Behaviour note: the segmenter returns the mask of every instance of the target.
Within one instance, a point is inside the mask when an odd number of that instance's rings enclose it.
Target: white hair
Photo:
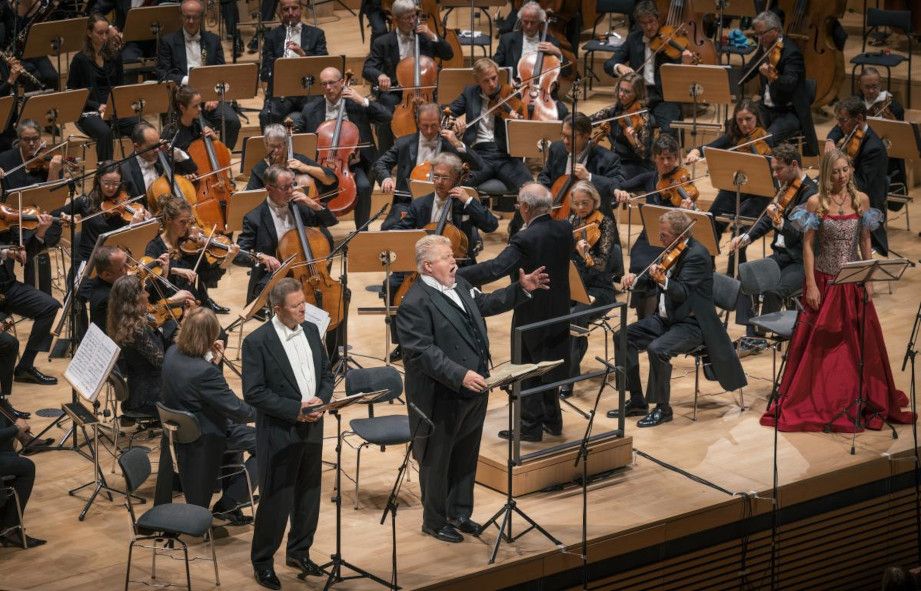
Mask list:
[[[435,234],[425,236],[418,240],[415,246],[415,259],[418,273],[423,273],[423,267],[425,262],[431,262],[435,260],[435,252],[438,247],[446,247],[450,250],[452,248],[451,241],[446,236]]]
[[[779,16],[775,12],[769,11],[763,11],[753,19],[752,23],[763,23],[770,29],[782,30],[783,25]]]
[[[532,0],[525,3],[519,10],[517,14],[519,21],[525,13],[532,11],[534,11],[538,13],[540,21],[545,22],[547,17],[545,9],[541,7],[539,3]]]
[[[517,200],[519,204],[526,204],[535,214],[540,214],[549,212],[552,206],[553,197],[549,189],[538,183],[534,182],[529,182],[522,186],[519,192]]]
[[[266,125],[263,134],[264,143],[271,139],[286,139],[287,133],[285,127],[277,123]]]
[[[415,12],[417,8],[414,0],[394,0],[392,4],[391,11],[396,18],[411,12]]]

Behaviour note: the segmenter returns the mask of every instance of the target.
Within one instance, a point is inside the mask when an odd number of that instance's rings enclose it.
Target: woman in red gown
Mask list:
[[[803,252],[805,275],[804,309],[800,313],[787,355],[787,365],[779,387],[779,399],[762,415],[761,424],[774,427],[776,415],[779,431],[821,431],[854,432],[858,409],[859,365],[862,355],[864,363],[859,428],[880,429],[885,422],[911,423],[914,419],[913,413],[901,410],[909,403],[905,394],[895,388],[883,335],[871,297],[873,289],[856,284],[831,284],[844,263],[871,258],[870,233],[882,220],[881,212],[870,208],[868,196],[855,190],[850,159],[838,149],[823,154],[820,167],[819,192],[794,212],[790,219],[804,231]],[[863,343],[861,347],[861,319],[863,323]]]

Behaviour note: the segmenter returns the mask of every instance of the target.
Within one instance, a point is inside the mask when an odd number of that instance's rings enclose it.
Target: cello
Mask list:
[[[555,121],[559,119],[556,103],[551,94],[559,76],[560,59],[554,55],[546,55],[542,50],[522,56],[517,65],[517,69],[520,79],[527,84],[527,90],[522,93],[523,114],[527,120]],[[541,43],[546,42],[550,18],[544,24],[540,40]]]
[[[224,228],[223,210],[233,191],[234,187],[229,171],[231,156],[230,151],[220,140],[214,140],[203,134],[201,138],[194,140],[188,148],[189,155],[197,166],[199,181],[197,192],[197,202],[200,207],[213,200],[218,204],[219,219],[218,230],[223,232]],[[199,113],[199,123],[203,130],[206,124]],[[209,227],[214,224],[205,224]]]
[[[555,180],[550,190],[553,197],[551,213],[551,217],[558,220],[567,220],[571,211],[571,190],[573,186],[578,180],[574,173],[575,167],[575,162],[574,162],[569,173],[562,175]],[[582,158],[580,158],[578,163],[584,165],[592,146],[592,142],[590,140],[584,149]]]
[[[395,107],[391,124],[391,128],[395,137],[400,137],[417,132],[416,117],[416,112],[418,105],[432,101],[437,80],[437,69],[433,59],[420,53],[420,36],[414,29],[414,42],[413,55],[405,58],[398,63],[396,70],[396,75],[399,86],[403,88],[402,102]]]
[[[301,285],[303,293],[307,302],[326,311],[331,316],[327,331],[335,329],[343,319],[343,292],[341,283],[330,276],[326,258],[330,253],[330,247],[325,235],[317,228],[305,228],[296,202],[292,200],[288,204],[295,226],[280,238],[277,248],[277,254],[280,260],[285,260],[293,256],[294,258],[290,273]]]
[[[337,177],[339,193],[327,203],[327,208],[338,217],[353,210],[356,204],[357,190],[355,179],[349,168],[350,160],[356,152],[360,138],[357,126],[353,123],[344,119],[345,109],[345,99],[340,96],[341,106],[336,119],[327,120],[318,126],[316,132],[318,136],[318,153],[322,155],[319,160],[321,166],[332,169]],[[344,89],[349,87],[353,76],[351,71],[346,71],[345,76]]]

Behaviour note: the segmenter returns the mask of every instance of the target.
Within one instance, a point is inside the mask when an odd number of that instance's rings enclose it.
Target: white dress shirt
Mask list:
[[[267,196],[267,202],[276,232],[276,236],[280,240],[288,230],[294,229],[295,225],[291,215],[290,210],[287,205],[278,207]]]
[[[476,137],[474,144],[489,142],[495,142],[495,114],[493,113],[482,118],[478,123],[476,130]],[[489,110],[489,98],[481,93],[482,104],[480,112],[481,116]]]
[[[415,42],[412,34],[404,35],[401,31],[397,31],[396,35],[399,49],[399,55],[401,60],[414,55]]]
[[[300,325],[293,331],[282,323],[277,315],[273,318],[272,323],[284,349],[291,368],[295,376],[302,401],[308,401],[316,396],[316,382],[312,351]]]
[[[564,174],[569,174],[572,169],[572,157],[571,152],[567,157],[567,161],[564,170]],[[583,151],[583,152],[578,155],[577,159],[577,163],[582,163],[587,162],[586,153],[587,155],[588,146]],[[592,174],[590,172],[587,180],[591,182],[592,178]]]
[[[145,190],[150,187],[153,182],[160,176],[156,169],[156,162],[149,162],[139,156],[134,156],[140,167],[144,181],[144,188]]]
[[[326,120],[336,119],[338,116],[340,108],[343,110],[343,120],[348,120],[347,108],[346,110],[344,100],[340,98],[340,99],[336,104],[331,103],[327,100],[325,100],[325,104],[326,108],[325,115]]]
[[[419,138],[416,163],[430,162],[440,153],[441,145],[441,140],[440,136],[436,136],[433,140],[429,141],[420,133]]]
[[[288,43],[292,41],[300,46],[302,26],[300,22],[295,25],[293,26],[285,26],[286,33],[284,45],[284,50],[283,57],[286,58],[298,57],[297,53],[287,47]]]
[[[185,44],[185,49],[187,65],[187,75],[183,76],[181,83],[183,85],[188,85],[188,71],[195,67],[200,67],[203,65],[202,60],[202,53],[201,32],[199,31],[195,36],[191,36],[182,28],[182,32]]]
[[[422,274],[420,276],[424,283],[440,292],[444,294],[462,310],[466,313],[466,311],[460,298],[455,288],[457,283],[449,287],[442,285],[438,280],[431,276]]]

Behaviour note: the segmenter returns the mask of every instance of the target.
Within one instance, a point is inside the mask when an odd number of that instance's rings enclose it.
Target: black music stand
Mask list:
[[[333,67],[344,73],[346,60],[344,55],[328,56],[308,56],[276,59],[273,65],[273,95],[277,97],[298,97],[317,96],[323,94],[323,88],[319,83],[319,76],[324,68]]]
[[[858,430],[862,429],[862,410],[866,402],[864,395],[864,376],[866,313],[869,296],[866,284],[876,282],[892,282],[900,280],[903,273],[912,263],[906,259],[870,259],[844,263],[831,283],[835,285],[857,284],[861,291],[861,302],[858,325],[859,334],[857,366],[858,370],[858,381],[855,399],[832,417],[825,426],[825,432],[830,432],[831,424],[841,415],[847,416],[851,407],[855,407],[853,419],[854,428],[850,455],[856,455],[856,435]],[[893,438],[897,438],[897,434],[893,427]]]
[[[57,64],[58,73],[62,72],[61,57],[63,53],[79,51],[83,44],[86,26],[86,17],[70,19],[51,21],[34,24],[29,27],[27,38],[22,58],[26,59],[50,56],[55,56]],[[80,102],[81,110],[85,102]],[[59,81],[57,87],[61,85],[59,75]]]

